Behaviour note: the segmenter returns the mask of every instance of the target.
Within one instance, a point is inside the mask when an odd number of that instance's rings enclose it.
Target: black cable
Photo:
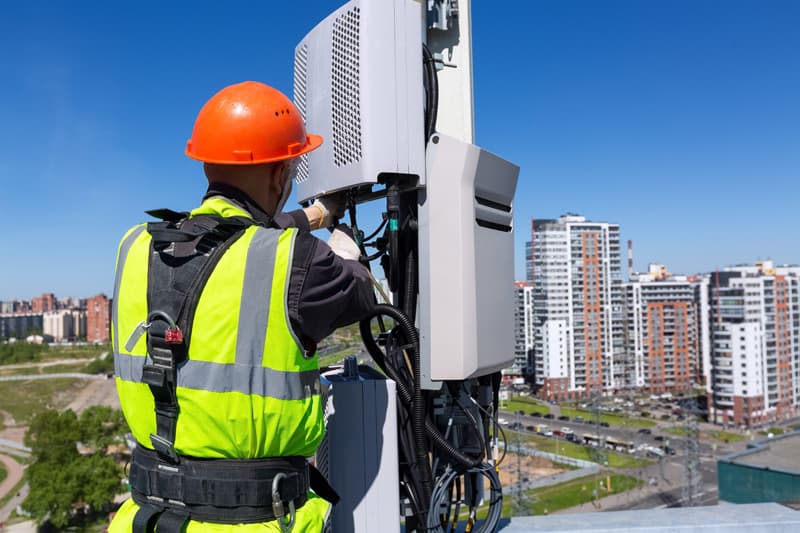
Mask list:
[[[384,218],[383,220],[376,230],[371,234],[369,236],[364,238],[364,242],[369,241],[376,237],[379,232],[386,226],[388,219],[389,218]]]
[[[502,437],[503,449],[502,455],[496,463],[495,466],[499,466],[505,460],[507,449],[508,444],[508,440],[504,430],[502,426],[496,422],[496,417],[490,413],[488,411],[478,404],[476,404],[479,410],[481,410],[488,417],[492,420],[493,424],[493,428],[495,431],[495,436],[497,435],[498,429]]]
[[[370,262],[379,258],[385,254],[387,250],[386,248],[381,248],[383,249],[380,249],[376,252],[372,254],[365,257],[363,261]]]
[[[457,449],[447,441],[432,421],[426,417],[425,422],[426,433],[436,447],[453,462],[464,467],[476,467],[482,463],[482,457],[475,458],[468,456]],[[377,314],[381,314],[382,309],[376,311],[369,317],[361,321],[360,330],[365,346],[372,357],[380,365],[386,361],[381,349],[377,344],[371,332],[370,321]],[[397,390],[401,400],[410,405],[412,401],[411,389],[406,385],[405,380],[399,377],[395,369],[388,367],[382,369],[389,377],[397,383]],[[399,310],[390,306],[379,306],[383,308],[390,309],[392,313],[401,314]]]
[[[353,235],[354,239],[361,253],[362,257],[367,255],[363,243],[364,241],[370,239],[363,239],[360,230],[358,229],[356,213],[356,206],[354,202],[348,199],[349,206],[348,207],[349,216],[351,224],[351,231]]]
[[[418,289],[417,278],[417,267],[415,254],[412,249],[408,254],[406,261],[406,291],[404,301],[404,311],[407,317],[414,321],[416,310],[416,297]]]
[[[427,46],[423,43],[423,63],[424,67],[423,71],[426,91],[426,105],[425,128],[425,143],[430,137],[436,130],[436,126],[438,115],[438,77],[434,58]]]

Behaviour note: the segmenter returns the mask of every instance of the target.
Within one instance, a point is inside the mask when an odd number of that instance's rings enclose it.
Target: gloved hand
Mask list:
[[[312,207],[318,208],[322,214],[322,219],[318,228],[328,227],[335,223],[335,221],[343,217],[346,205],[346,192],[339,192],[319,197],[313,202]]]
[[[338,225],[333,231],[327,242],[329,246],[336,255],[344,259],[353,260],[357,261],[361,254],[358,246],[351,236],[349,229],[343,225]]]

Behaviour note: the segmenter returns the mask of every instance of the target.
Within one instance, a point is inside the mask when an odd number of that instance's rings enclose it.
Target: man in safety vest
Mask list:
[[[262,83],[246,82],[224,88],[207,102],[198,115],[185,154],[203,163],[209,186],[201,205],[187,214],[164,209],[148,213],[162,220],[135,226],[124,235],[118,250],[112,317],[113,344],[117,387],[123,412],[137,443],[128,473],[133,497],[123,504],[110,526],[110,532],[178,532],[321,531],[335,494],[306,458],[313,455],[324,434],[316,344],[336,329],[368,316],[374,300],[369,272],[358,261],[358,246],[336,229],[330,246],[312,236],[308,230],[330,226],[344,211],[343,201],[335,196],[318,199],[306,209],[282,214],[300,156],[320,147],[323,138],[306,133],[300,113],[285,95]]]

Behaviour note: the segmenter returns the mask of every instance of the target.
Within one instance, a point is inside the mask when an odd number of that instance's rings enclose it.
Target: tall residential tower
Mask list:
[[[615,389],[615,358],[624,351],[623,310],[621,277],[619,225],[605,222],[591,222],[582,216],[567,214],[555,220],[533,220],[527,269],[533,288],[535,337],[534,341],[535,381],[540,396],[550,399],[578,398]]]
[[[773,267],[772,262],[767,261],[751,266],[728,267],[724,271],[712,274],[709,303],[711,309],[712,359],[711,384],[712,396],[709,402],[709,418],[711,422],[751,426],[796,415],[800,382],[800,304],[797,299],[800,286],[797,267]]]
[[[690,391],[695,383],[705,383],[700,376],[699,308],[695,298],[697,281],[684,276],[671,276],[663,265],[650,264],[648,273],[632,275],[630,281],[624,284],[627,346],[625,356],[625,364],[619,363],[617,367],[625,367],[620,373],[620,379],[626,388],[644,390],[650,393],[685,392]]]

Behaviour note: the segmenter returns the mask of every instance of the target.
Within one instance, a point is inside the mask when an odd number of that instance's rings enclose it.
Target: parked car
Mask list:
[[[554,419],[554,415],[552,413],[548,413],[544,415],[544,418],[549,419]]]
[[[670,446],[664,446],[663,449],[665,453],[671,455],[675,455],[675,449]]]
[[[664,436],[660,435],[654,435],[653,438],[655,441],[659,441],[659,442],[664,440]]]
[[[573,433],[570,433],[566,434],[566,440],[575,443],[579,443],[579,440],[577,436]]]
[[[608,428],[609,427],[610,427],[609,423],[605,422],[600,421],[600,426]]]
[[[642,434],[650,434],[652,433],[650,429],[648,428],[642,428],[638,430],[637,433]]]
[[[581,416],[576,416],[574,419],[575,422],[582,423],[584,422],[584,418]]]
[[[541,417],[542,415],[542,413],[537,411],[533,411],[529,413],[530,416],[535,417]]]
[[[536,429],[535,426],[531,425],[528,425],[524,427],[526,430],[531,432],[535,432]]]
[[[558,417],[558,420],[564,421],[568,421],[570,420],[569,416],[563,415],[562,415]]]

